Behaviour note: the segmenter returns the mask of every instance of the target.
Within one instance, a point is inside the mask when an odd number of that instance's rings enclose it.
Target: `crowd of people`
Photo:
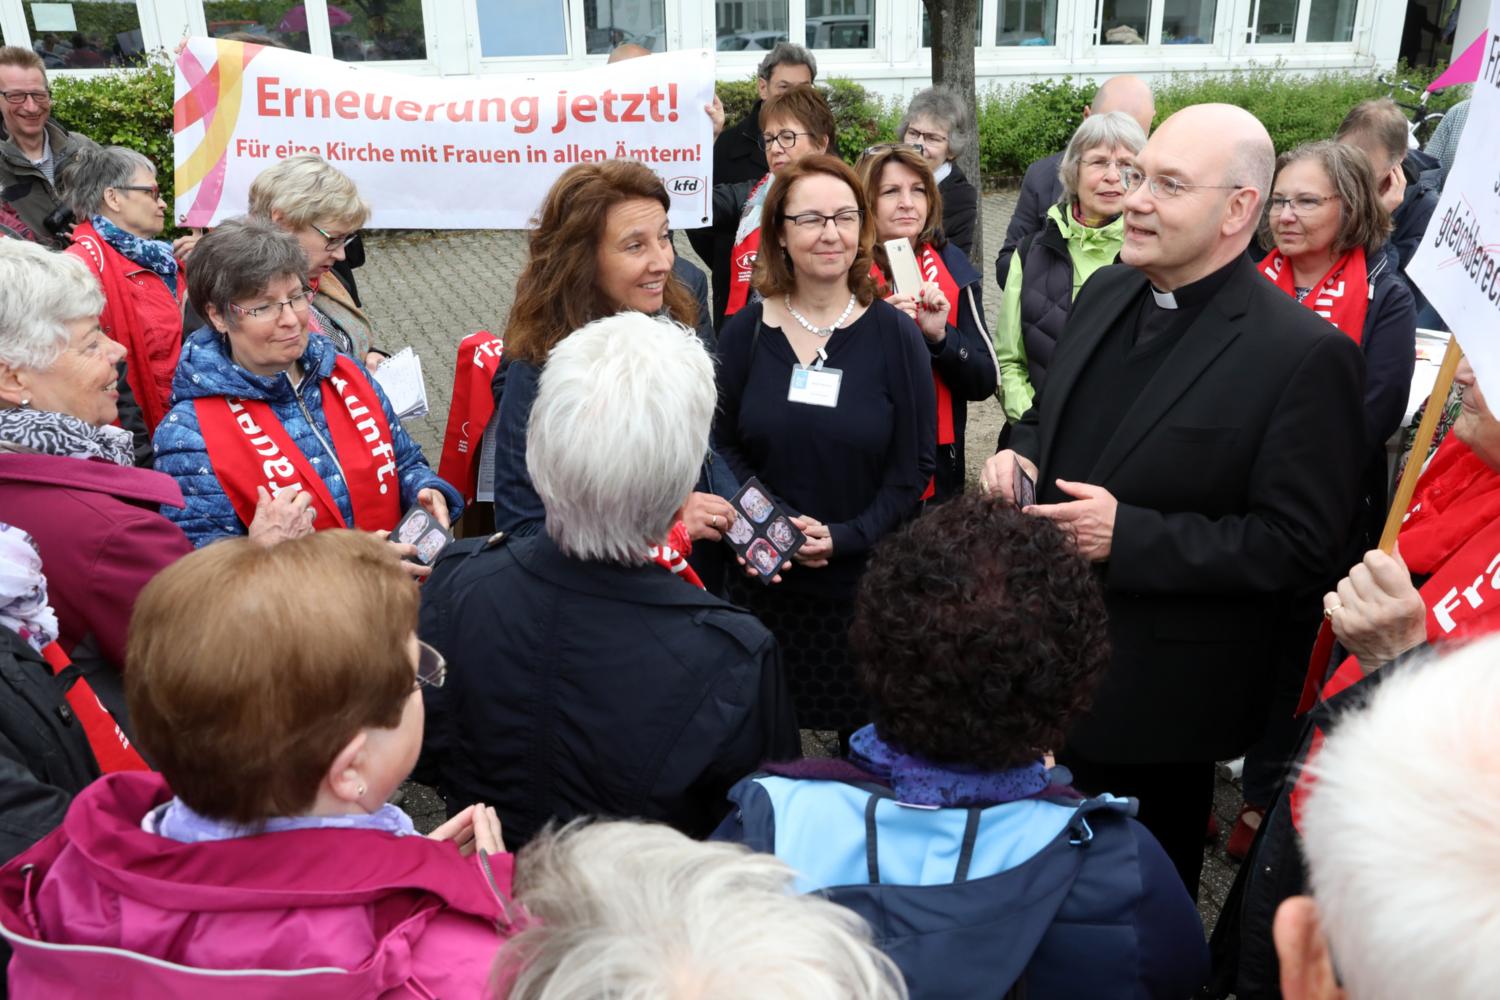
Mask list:
[[[6,228],[0,258],[0,915],[11,995],[431,996],[537,998],[1380,997],[1481,994],[1494,898],[1485,885],[1493,640],[1440,655],[1493,629],[1500,518],[1500,424],[1467,362],[1459,367],[1457,417],[1426,459],[1394,551],[1377,546],[1392,501],[1388,442],[1403,424],[1422,300],[1403,275],[1441,176],[1393,144],[1400,112],[1386,100],[1359,104],[1334,136],[1281,152],[1248,111],[1206,103],[1158,119],[1148,84],[1119,76],[1101,86],[1065,148],[1029,169],[995,269],[999,317],[989,320],[972,251],[979,193],[954,162],[970,142],[964,95],[936,86],[914,96],[895,138],[844,162],[811,52],[784,42],[765,55],[750,116],[727,126],[716,102],[712,225],[688,233],[712,279],[676,253],[662,179],[628,159],[569,167],[537,208],[491,388],[488,524],[432,553],[402,529],[416,511],[447,535],[475,494],[433,471],[376,379],[382,337],[351,273],[371,209],[349,177],[313,154],[271,164],[251,185],[248,214],[168,242],[156,164],[53,123],[44,65],[30,49],[0,48]],[[1208,942],[1196,907],[1217,762],[1245,756],[1244,804],[1229,842],[1241,875]],[[1007,420],[975,483],[965,480],[968,406],[995,397]],[[449,818],[424,836],[399,804],[409,777],[438,790]]]

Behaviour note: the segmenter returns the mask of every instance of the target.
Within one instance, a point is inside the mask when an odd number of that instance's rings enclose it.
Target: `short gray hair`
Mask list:
[[[208,306],[214,306],[230,326],[238,325],[230,306],[234,300],[260,295],[273,280],[290,275],[305,283],[307,272],[307,259],[296,237],[267,220],[253,217],[236,217],[225,221],[205,235],[194,248],[188,273],[188,294],[194,308],[206,322],[209,318]]]
[[[62,194],[78,219],[86,220],[92,216],[102,214],[104,193],[109,188],[120,188],[130,184],[137,170],[144,169],[154,177],[157,169],[152,161],[137,151],[121,146],[96,147],[83,146],[64,170],[59,182]]]
[[[664,543],[676,513],[693,488],[706,453],[716,394],[712,361],[692,331],[671,321],[628,311],[593,322],[572,333],[552,348],[541,374],[527,433],[527,469],[545,510],[547,533],[564,553],[579,559],[628,564],[645,562],[650,547]]]
[[[353,181],[317,155],[308,153],[289,157],[261,172],[252,183],[249,193],[249,214],[269,219],[279,212],[288,228],[295,229],[330,222],[350,231],[362,228],[370,214],[369,205],[362,199]]]
[[[779,859],[729,843],[699,843],[666,826],[634,822],[605,822],[546,831],[523,850],[517,862],[516,896],[537,920],[502,946],[496,963],[497,994],[513,1000],[594,1000],[604,997],[651,997],[660,1000],[777,998],[781,1000],[904,1000],[908,993],[897,967],[872,944],[869,928],[855,912],[818,896],[793,894],[794,872]]]
[[[1237,142],[1232,152],[1224,183],[1254,189],[1258,192],[1260,208],[1265,206],[1274,180],[1276,169],[1276,153],[1270,142],[1259,139],[1247,139]]]
[[[775,68],[782,65],[799,65],[806,66],[815,80],[817,75],[817,66],[816,59],[812,52],[805,46],[789,42],[778,42],[767,54],[758,66],[757,75],[760,79],[769,81]]]
[[[1071,137],[1059,165],[1059,178],[1064,189],[1066,201],[1070,204],[1077,195],[1080,166],[1083,158],[1089,151],[1101,147],[1110,150],[1119,147],[1128,148],[1134,154],[1139,154],[1148,140],[1137,121],[1124,112],[1115,111],[1086,117]]]
[[[1474,934],[1475,927],[1493,928],[1500,901],[1500,861],[1493,849],[1500,827],[1500,736],[1492,722],[1500,708],[1500,638],[1489,635],[1441,656],[1388,667],[1364,704],[1342,716],[1308,767],[1309,786],[1299,825],[1311,890],[1326,937],[1349,998],[1488,996],[1500,967],[1492,930]]]
[[[43,372],[51,367],[71,340],[66,324],[100,315],[106,303],[98,281],[82,261],[70,255],[54,253],[37,244],[21,240],[0,238],[0,363],[13,369],[24,368]]]
[[[971,136],[968,127],[968,107],[962,95],[954,89],[944,86],[933,86],[917,93],[913,98],[899,127],[898,138],[903,141],[906,132],[913,120],[919,117],[930,117],[939,122],[948,133],[949,143],[949,159],[955,159],[966,151],[971,141]]]

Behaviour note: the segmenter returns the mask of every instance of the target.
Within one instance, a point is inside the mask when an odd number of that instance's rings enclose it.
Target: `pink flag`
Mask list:
[[[1483,49],[1488,33],[1483,31],[1465,51],[1437,78],[1426,88],[1430,93],[1450,86],[1475,82],[1479,78]]]

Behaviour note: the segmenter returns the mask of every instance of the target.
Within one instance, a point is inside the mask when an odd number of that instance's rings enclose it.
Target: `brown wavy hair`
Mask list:
[[[758,124],[764,133],[767,122],[776,117],[789,117],[802,124],[814,139],[826,139],[828,151],[836,150],[836,121],[823,93],[812,84],[803,84],[771,97],[763,102]]]
[[[874,221],[864,189],[852,168],[838,158],[828,155],[813,155],[791,163],[778,174],[763,206],[760,246],[752,274],[752,286],[766,299],[795,291],[796,280],[790,255],[781,244],[781,229],[786,224],[785,209],[786,203],[797,182],[806,177],[819,174],[831,176],[846,183],[852,191],[862,216],[857,253],[848,273],[848,287],[862,305],[868,305],[874,298],[875,290],[870,271],[873,263]]]
[[[1393,229],[1392,217],[1381,202],[1377,183],[1367,156],[1358,148],[1335,141],[1323,140],[1303,144],[1281,155],[1276,164],[1275,178],[1290,164],[1303,160],[1312,160],[1322,166],[1337,196],[1340,220],[1331,248],[1334,255],[1340,255],[1356,247],[1363,247],[1367,258],[1373,256],[1388,240]],[[1267,191],[1260,229],[1261,244],[1267,251],[1275,248],[1274,222],[1269,206],[1271,191]]]
[[[925,158],[914,149],[901,146],[890,146],[860,159],[856,169],[873,217],[879,194],[878,190],[885,168],[892,163],[899,163],[916,173],[926,188],[928,204],[928,212],[923,228],[915,239],[915,249],[930,243],[937,250],[941,250],[947,241],[941,230],[943,211],[941,194],[931,169]],[[877,293],[890,294],[890,270],[888,258],[883,244],[879,238],[877,221],[875,239],[872,245],[872,257],[880,272]]]
[[[516,285],[516,297],[505,328],[506,352],[511,356],[541,366],[554,346],[575,330],[618,311],[597,291],[597,253],[610,209],[630,200],[650,199],[670,211],[670,198],[658,175],[642,164],[629,159],[576,165],[558,177],[534,220],[529,240],[529,257]],[[664,287],[664,303],[672,318],[689,327],[697,326],[698,308],[693,294],[672,274]]]

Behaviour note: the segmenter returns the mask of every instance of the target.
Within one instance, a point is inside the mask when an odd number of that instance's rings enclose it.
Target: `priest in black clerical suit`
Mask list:
[[[1364,442],[1362,355],[1353,341],[1259,276],[1245,254],[1271,183],[1274,151],[1262,125],[1246,112],[1222,104],[1187,107],[1164,122],[1137,159],[1125,205],[1126,237],[1120,264],[1100,270],[1080,289],[1042,391],[1013,432],[1011,447],[987,461],[983,487],[1010,497],[1017,464],[1036,479],[1037,505],[1028,509],[1074,529],[1082,553],[1095,561],[1106,593],[1114,658],[1088,712],[1057,753],[1081,790],[1139,797],[1142,821],[1159,839],[1195,894],[1213,791],[1213,762],[1240,756],[1264,728],[1275,638],[1291,595],[1310,594],[1345,567],[1336,566],[1353,521]]]

